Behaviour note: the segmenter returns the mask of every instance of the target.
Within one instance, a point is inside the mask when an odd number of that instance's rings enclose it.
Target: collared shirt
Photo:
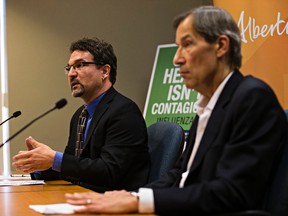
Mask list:
[[[188,175],[197,151],[211,114],[221,93],[227,82],[233,73],[234,72],[230,72],[217,88],[210,100],[206,96],[201,95],[196,104],[197,114],[199,117],[197,128],[195,141],[191,155],[189,161],[187,165],[187,169],[183,174],[182,172],[182,177],[179,186],[180,188],[184,187],[185,181]],[[138,193],[139,201],[139,213],[154,213],[154,200],[153,189],[149,188],[140,188]]]
[[[88,112],[88,116],[87,123],[84,135],[84,140],[86,140],[87,135],[90,124],[93,116],[96,109],[96,107],[99,103],[103,97],[106,93],[105,91],[104,93],[99,96],[93,101],[88,105],[85,104],[84,106],[85,106]],[[55,155],[52,167],[52,169],[56,171],[61,172],[61,166],[63,157],[63,153],[61,152],[56,151],[56,155]]]

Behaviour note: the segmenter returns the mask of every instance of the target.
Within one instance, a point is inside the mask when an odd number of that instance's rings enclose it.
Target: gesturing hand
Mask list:
[[[56,152],[48,146],[44,144],[37,141],[31,137],[29,137],[25,140],[28,151],[19,151],[18,154],[13,157],[13,161],[15,161],[11,164],[18,170],[22,171],[25,173],[30,173],[36,171],[40,171],[48,169],[52,166],[53,162]]]

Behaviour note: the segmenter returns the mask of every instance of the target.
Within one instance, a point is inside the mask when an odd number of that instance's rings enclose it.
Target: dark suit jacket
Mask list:
[[[153,188],[154,193],[155,209],[157,214],[173,214],[190,213],[190,215],[200,215],[208,213],[226,212],[249,209],[254,207],[260,206],[263,201],[265,190],[269,182],[279,154],[283,145],[286,141],[287,131],[287,121],[284,112],[272,90],[263,82],[251,76],[243,77],[239,71],[235,71],[224,88],[212,112],[189,174],[185,182],[184,188],[179,188],[181,174],[186,171],[187,164],[193,147],[198,120],[198,115],[194,120],[189,133],[186,150],[183,154],[177,167],[169,172],[162,178],[147,186]]]
[[[83,107],[80,107],[73,116],[70,123],[70,133],[68,142],[63,157],[60,178],[83,186],[99,192],[103,192],[107,190],[120,189],[133,190],[147,183],[150,163],[147,142],[147,128],[141,112],[134,102],[119,93],[112,87],[106,93],[96,108],[93,118],[91,122],[80,159],[74,156],[77,130],[77,124],[78,118]],[[55,178],[51,176],[51,170],[49,174],[43,173],[44,179],[50,180]]]

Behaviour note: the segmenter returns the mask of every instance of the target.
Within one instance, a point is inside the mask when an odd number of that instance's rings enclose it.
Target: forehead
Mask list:
[[[192,16],[188,16],[180,23],[176,30],[176,43],[179,43],[187,38],[193,37],[191,38],[198,37],[199,37],[199,34],[194,30],[193,26],[193,22],[194,18]]]
[[[93,57],[91,53],[87,51],[84,51],[76,50],[72,52],[70,56],[69,63],[74,63],[74,62],[83,60],[86,61],[92,61],[93,59]]]

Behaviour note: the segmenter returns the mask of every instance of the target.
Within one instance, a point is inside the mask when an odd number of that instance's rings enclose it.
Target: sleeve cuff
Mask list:
[[[33,181],[34,180],[42,180],[42,176],[41,173],[42,175],[41,171],[36,171],[32,173],[30,173],[30,176]]]
[[[139,213],[154,213],[154,199],[153,190],[150,188],[140,188],[138,193],[137,194],[139,199],[139,203],[138,210],[139,208]]]
[[[63,155],[63,153],[56,151],[56,152],[53,163],[52,168],[55,172],[56,171],[61,172],[61,167]]]

